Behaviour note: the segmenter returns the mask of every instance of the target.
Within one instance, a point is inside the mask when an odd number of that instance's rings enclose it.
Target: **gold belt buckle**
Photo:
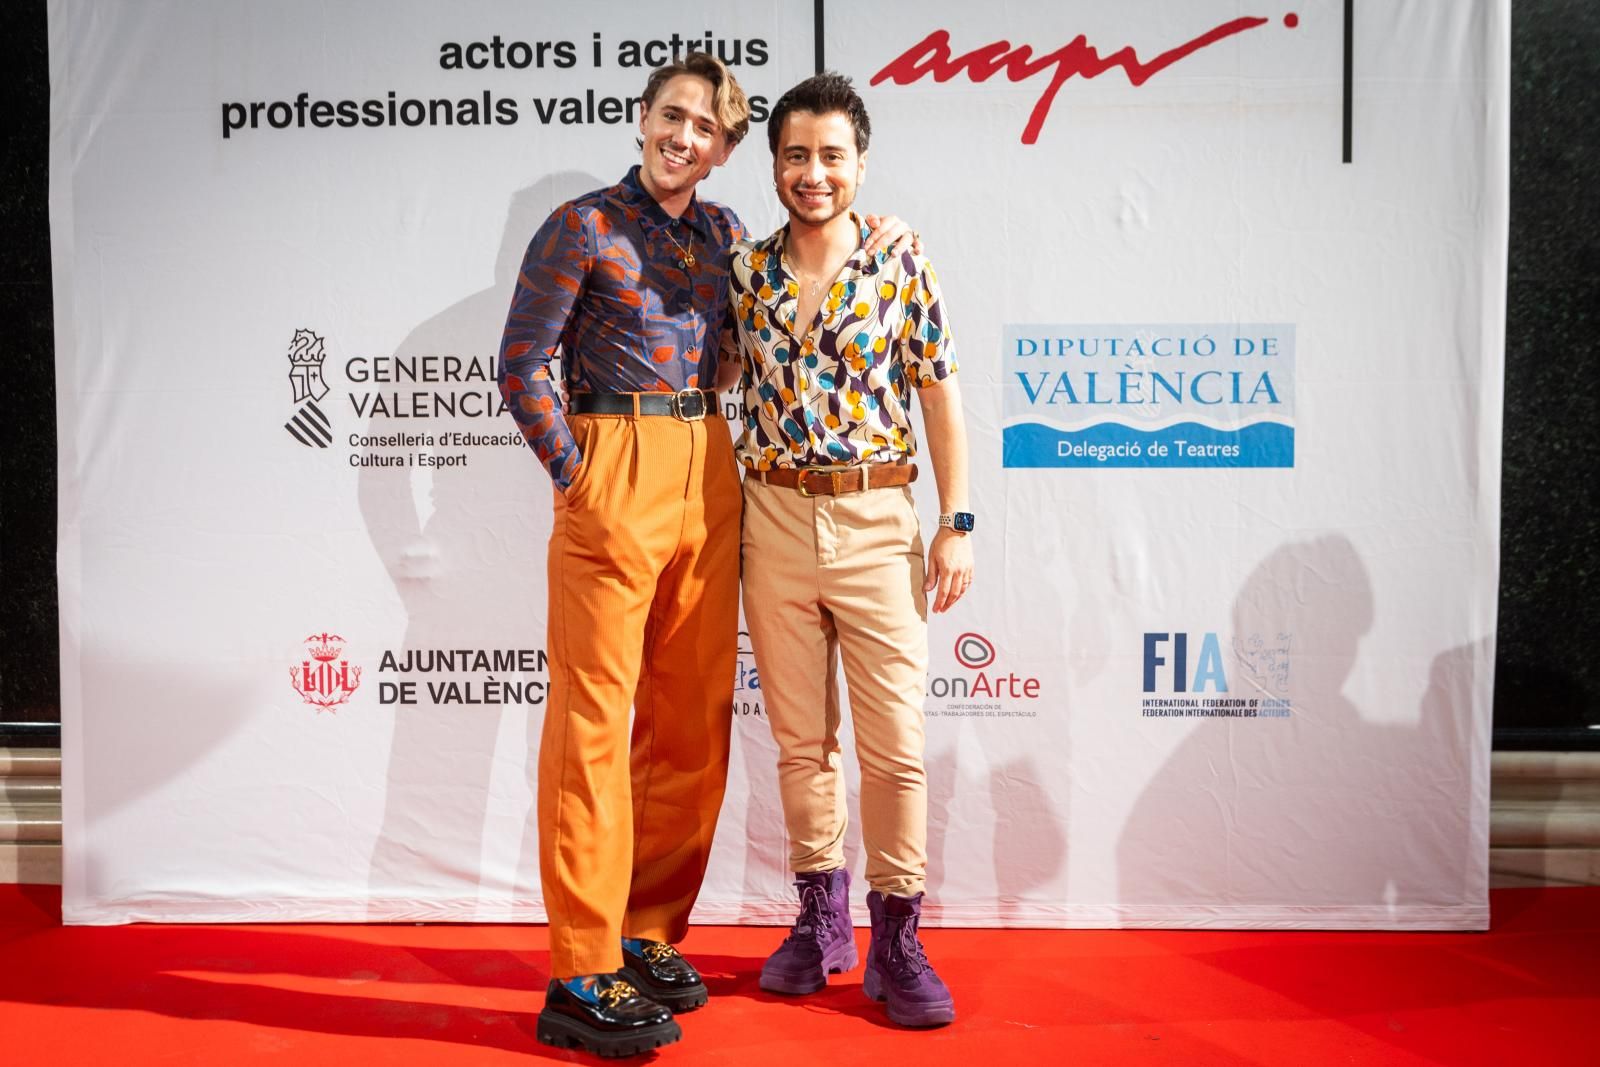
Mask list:
[[[673,394],[673,400],[672,404],[674,416],[683,421],[688,422],[703,421],[707,414],[708,406],[704,392],[698,389],[686,389]],[[697,414],[686,414],[684,410],[684,400],[689,397],[698,399],[699,409]]]
[[[808,490],[806,483],[807,476],[814,473],[826,474],[828,478],[830,495],[837,496],[843,492],[843,474],[848,471],[835,470],[817,471],[799,467],[796,485],[796,489],[802,497],[811,498],[822,494],[815,493]]]

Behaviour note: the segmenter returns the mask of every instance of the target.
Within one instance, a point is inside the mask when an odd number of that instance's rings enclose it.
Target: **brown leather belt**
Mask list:
[[[864,464],[838,469],[796,468],[776,468],[763,471],[751,470],[749,474],[768,485],[796,490],[803,496],[830,495],[834,496],[873,489],[908,485],[917,479],[917,467],[913,464],[880,464]]]
[[[644,416],[649,415],[671,416],[684,421],[701,421],[709,413],[717,411],[716,394],[710,391],[690,389],[675,393],[648,392],[636,393],[575,393],[571,395],[568,408],[569,414],[612,414]]]

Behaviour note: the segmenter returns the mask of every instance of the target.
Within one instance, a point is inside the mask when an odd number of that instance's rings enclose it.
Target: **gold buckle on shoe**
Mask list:
[[[638,995],[638,991],[626,980],[618,979],[611,984],[597,991],[597,998],[605,1000],[609,1008],[616,1009],[621,1002]]]
[[[651,964],[659,964],[679,955],[678,951],[671,945],[663,942],[648,942],[644,945],[643,956]]]

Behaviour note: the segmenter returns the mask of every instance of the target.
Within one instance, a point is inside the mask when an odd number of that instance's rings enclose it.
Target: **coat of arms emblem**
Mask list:
[[[329,388],[322,376],[322,366],[326,356],[323,339],[308,329],[297,329],[291,341],[287,354],[291,367],[288,375],[293,393],[292,400],[298,407],[293,417],[285,425],[286,431],[303,446],[326,448],[332,443],[331,421],[316,403],[328,394]]]
[[[346,640],[337,634],[321,633],[312,635],[305,640],[308,658],[290,669],[291,684],[306,704],[316,707],[320,711],[336,712],[339,706],[344,705],[359,686],[361,670],[340,657]]]

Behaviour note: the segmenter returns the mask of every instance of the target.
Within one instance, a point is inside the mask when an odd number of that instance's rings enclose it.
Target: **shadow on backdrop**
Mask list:
[[[528,448],[521,446],[470,449],[468,467],[429,472],[418,468],[362,467],[358,497],[368,533],[404,605],[408,622],[400,655],[438,650],[542,648],[546,600],[543,574],[551,517],[549,479]],[[459,900],[479,887],[530,901],[538,878],[531,781],[544,700],[475,706],[434,701],[425,682],[461,676],[435,673],[398,676],[419,682],[415,705],[390,705],[394,720],[384,815],[369,870],[369,899]],[[402,359],[449,355],[489,362],[491,380],[470,386],[495,395],[491,411],[498,410],[498,389],[492,377],[504,322],[527,243],[557,204],[604,184],[589,174],[564,172],[546,177],[512,197],[496,262],[494,282],[419,323],[393,353]],[[509,416],[426,420],[374,416],[364,430],[369,436],[458,430],[497,435],[516,430]],[[492,877],[484,861],[486,838],[520,834],[520,852],[510,882]],[[491,781],[520,784],[500,810],[526,813],[491,820]],[[521,674],[496,681],[543,682],[541,675]],[[519,741],[497,751],[502,734]]]
[[[1374,616],[1373,588],[1361,558],[1348,538],[1332,535],[1280,547],[1248,577],[1234,605],[1229,696],[1287,696],[1293,704],[1290,718],[1199,718],[1139,799],[1124,829],[1118,850],[1119,904],[1174,915],[1225,917],[1236,909],[1338,907],[1444,907],[1467,904],[1471,812],[1460,800],[1471,774],[1469,693],[1484,650],[1476,645],[1445,652],[1435,659],[1416,725],[1372,721],[1343,692]],[[1274,662],[1260,647],[1286,651]]]

